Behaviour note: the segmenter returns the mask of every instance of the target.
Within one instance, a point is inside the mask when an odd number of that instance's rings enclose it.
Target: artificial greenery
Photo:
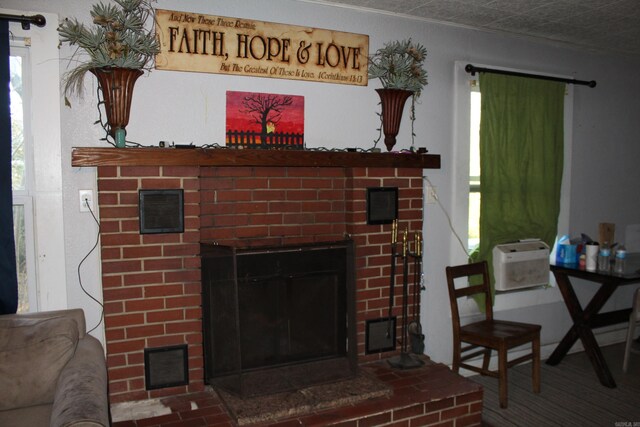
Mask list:
[[[90,12],[94,26],[88,27],[74,18],[68,18],[63,21],[58,28],[61,42],[68,43],[72,46],[78,46],[71,59],[79,64],[65,74],[65,93],[82,93],[84,77],[88,70],[95,68],[113,67],[150,70],[159,51],[159,44],[154,28],[145,28],[147,19],[153,16],[152,0],[113,0],[117,5],[100,3],[93,5]],[[82,50],[87,57],[80,55]]]
[[[427,51],[425,47],[418,43],[413,43],[410,39],[400,41],[396,41],[388,42],[369,57],[368,77],[371,79],[379,78],[384,88],[409,90],[415,93],[416,98],[419,97],[423,88],[427,83],[427,73],[424,67]]]
[[[414,131],[415,115],[415,105],[424,87],[428,83],[426,70],[423,65],[427,55],[426,47],[418,43],[413,43],[411,39],[400,41],[393,41],[385,44],[373,54],[369,58],[368,75],[369,79],[379,78],[384,88],[408,90],[413,91],[410,116],[411,123],[412,143],[411,148],[414,149],[415,135]],[[378,112],[381,122],[378,138],[374,142],[374,149],[382,137],[382,114]]]

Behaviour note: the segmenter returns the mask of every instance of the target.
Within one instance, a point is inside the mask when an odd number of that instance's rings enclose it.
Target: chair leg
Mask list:
[[[489,369],[490,360],[491,356],[491,350],[490,348],[486,348],[484,352],[483,359],[483,369],[486,371],[490,370]]]
[[[498,360],[499,382],[499,397],[500,407],[506,409],[508,404],[508,381],[507,368],[507,348],[502,346],[498,349]]]
[[[623,372],[627,373],[630,354],[631,347],[634,336],[635,330],[635,326],[636,322],[634,318],[633,319],[634,314],[632,313],[629,324],[626,341],[624,356],[623,367]]]
[[[461,343],[454,343],[453,350],[452,372],[458,373],[459,371],[461,356]]]
[[[540,393],[540,386],[541,382],[540,371],[540,338],[538,335],[532,342],[532,351],[533,355],[532,366],[532,375],[533,389],[534,393]]]

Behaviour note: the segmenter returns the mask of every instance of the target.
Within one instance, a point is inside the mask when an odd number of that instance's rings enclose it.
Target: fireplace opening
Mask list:
[[[214,386],[245,397],[269,394],[352,377],[356,374],[355,281],[352,241],[346,241],[289,246],[241,248],[211,244],[202,244],[203,322],[205,353],[205,381]]]

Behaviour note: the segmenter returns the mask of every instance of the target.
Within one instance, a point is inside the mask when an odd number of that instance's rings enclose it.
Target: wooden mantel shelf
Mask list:
[[[270,150],[248,149],[241,150],[217,148],[204,149],[200,148],[105,148],[79,147],[72,150],[72,167],[120,166],[241,166],[292,167],[383,167],[440,169],[440,155],[405,153],[371,153],[338,151],[286,150]]]

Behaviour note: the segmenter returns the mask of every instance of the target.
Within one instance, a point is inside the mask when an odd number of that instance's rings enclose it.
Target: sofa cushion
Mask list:
[[[74,354],[78,340],[78,331],[76,322],[70,318],[62,317],[55,317],[46,319],[22,319],[0,320],[0,410],[4,410],[49,403],[53,401],[56,385],[60,372]]]
[[[39,405],[3,411],[0,411],[0,426],[4,427],[45,426],[49,426],[51,417],[52,408],[52,404],[45,404],[43,405]]]

